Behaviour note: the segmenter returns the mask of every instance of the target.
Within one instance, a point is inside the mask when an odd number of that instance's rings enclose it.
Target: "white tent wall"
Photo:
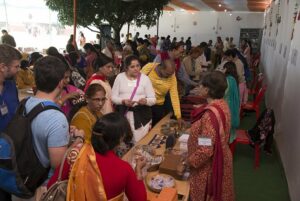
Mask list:
[[[266,83],[268,86],[266,97],[267,106],[274,109],[276,118],[276,124],[275,137],[276,141],[284,168],[289,188],[290,197],[292,201],[298,201],[300,197],[299,187],[300,185],[300,176],[299,172],[300,166],[300,159],[298,154],[300,151],[300,126],[299,122],[300,110],[299,104],[300,100],[299,79],[300,73],[300,58],[299,54],[300,50],[300,22],[299,17],[296,21],[293,40],[291,39],[292,31],[294,26],[295,8],[297,2],[299,6],[299,0],[291,0],[287,1],[277,1],[272,3],[271,8],[265,13],[267,28],[264,32],[262,47],[262,60],[261,65],[266,77]],[[281,17],[281,23],[277,24],[275,19],[278,13]],[[278,27],[278,34],[276,35],[277,25]],[[272,20],[272,27],[269,26]],[[279,7],[278,2],[281,2]]]
[[[263,20],[264,16],[263,13],[245,12],[232,12],[232,15],[229,15],[229,12],[216,12],[208,11],[198,12],[176,11],[168,12],[170,11],[164,11],[163,15],[159,18],[159,36],[165,36],[170,35],[172,39],[173,37],[177,37],[177,40],[180,40],[180,37],[184,37],[185,41],[189,35],[192,39],[192,43],[197,45],[203,41],[207,41],[211,39],[215,42],[217,36],[221,36],[224,40],[225,37],[234,37],[234,43],[239,44],[240,28],[263,28]],[[140,32],[140,36],[144,37],[145,34],[151,34],[152,36],[157,34],[157,26],[150,27],[149,30],[146,26],[138,27],[131,25],[130,27],[130,31],[133,35],[137,32]],[[126,35],[127,33],[127,25],[125,25],[120,32]],[[238,16],[242,19],[240,21],[236,20]]]
[[[194,45],[198,45],[203,41],[207,41],[211,39],[215,42],[217,36],[226,37],[234,37],[234,43],[238,45],[241,28],[263,28],[263,13],[245,12],[232,12],[231,17],[228,13],[222,12],[204,11],[196,12],[181,11],[179,8],[174,11],[164,11],[159,20],[159,36],[165,36],[170,35],[179,39],[183,36],[185,40],[190,36]],[[50,46],[55,46],[59,48],[64,48],[69,36],[72,32],[72,28],[67,26],[63,29],[59,24],[57,17],[57,13],[49,10],[44,1],[28,0],[25,2],[18,0],[6,0],[6,5],[0,0],[0,28],[6,28],[14,36],[19,47],[34,47],[41,50]],[[157,26],[150,27],[149,30],[145,25],[139,28],[131,24],[130,32],[134,35],[138,30],[143,38],[145,34],[157,35]],[[79,28],[78,31],[83,31],[88,42],[95,41],[95,33],[83,28]],[[127,25],[123,26],[121,33],[127,34]],[[2,25],[8,21],[8,28]],[[30,31],[30,29],[38,33],[36,34]],[[239,15],[240,21],[236,20]],[[7,12],[7,19],[6,16],[5,7]]]

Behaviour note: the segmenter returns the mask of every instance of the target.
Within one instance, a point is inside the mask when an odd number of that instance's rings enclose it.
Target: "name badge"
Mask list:
[[[205,137],[199,137],[198,140],[198,145],[201,146],[212,146],[212,142],[211,138]]]
[[[5,115],[8,114],[8,110],[7,105],[3,103],[0,107],[0,112],[3,117]]]

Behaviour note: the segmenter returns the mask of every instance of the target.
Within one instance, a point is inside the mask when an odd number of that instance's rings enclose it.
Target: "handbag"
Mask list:
[[[62,173],[65,160],[69,150],[65,152],[65,154],[62,160],[62,162],[59,171],[58,179],[55,184],[54,184],[41,196],[40,201],[66,201],[67,193],[68,179],[62,181],[61,178]]]

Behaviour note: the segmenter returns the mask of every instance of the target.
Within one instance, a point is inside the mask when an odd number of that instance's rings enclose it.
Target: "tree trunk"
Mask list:
[[[128,23],[127,32],[127,36],[126,34],[127,40],[129,39],[130,27],[130,23]]]
[[[120,27],[112,27],[114,30],[114,39],[115,43],[120,43],[120,33],[122,26]]]

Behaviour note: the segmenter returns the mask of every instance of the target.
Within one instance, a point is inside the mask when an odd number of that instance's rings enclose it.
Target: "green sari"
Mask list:
[[[229,144],[233,142],[236,138],[236,130],[239,126],[240,122],[240,115],[239,117],[240,112],[240,108],[239,89],[236,81],[233,76],[227,75],[226,77],[228,86],[226,90],[224,98],[228,104],[230,110],[231,118],[231,124],[230,135]]]

